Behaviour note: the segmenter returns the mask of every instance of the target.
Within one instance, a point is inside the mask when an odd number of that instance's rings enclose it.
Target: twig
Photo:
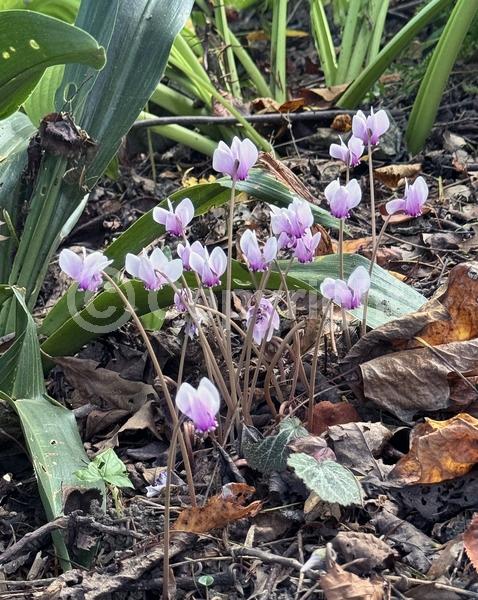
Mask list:
[[[301,570],[302,564],[295,559],[267,552],[254,548],[235,548],[231,550],[234,557],[253,558],[257,558],[267,563],[273,563],[297,570]]]
[[[311,111],[307,111],[299,113],[282,113],[260,114],[243,116],[243,119],[250,123],[283,123],[298,121],[329,121],[339,115],[348,114],[353,115],[356,111],[337,110]],[[176,116],[172,115],[148,119],[138,120],[133,124],[132,129],[145,128],[163,125],[169,125],[173,124],[186,126],[197,125],[233,125],[238,123],[237,117],[200,116]]]
[[[68,517],[63,516],[56,519],[41,526],[37,529],[24,535],[21,539],[5,550],[0,556],[0,565],[10,562],[20,555],[26,553],[39,549],[45,543],[45,538],[58,529],[66,529],[68,522]]]
[[[438,589],[439,589],[456,593],[457,595],[461,595],[466,597],[478,599],[478,592],[473,592],[449,585],[434,581],[416,579],[403,576],[399,576],[385,575],[384,578],[391,582],[402,582],[410,584],[419,585],[434,585]]]

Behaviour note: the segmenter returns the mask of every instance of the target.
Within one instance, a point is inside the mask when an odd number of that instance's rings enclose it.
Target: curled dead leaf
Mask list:
[[[225,527],[228,524],[243,518],[252,517],[256,515],[262,507],[262,501],[255,501],[247,505],[244,505],[250,496],[255,493],[255,488],[242,483],[231,483],[224,486],[221,493],[210,498],[204,506],[188,508],[182,510],[172,527],[173,530],[179,530],[187,532],[200,533],[204,533],[214,529]]]
[[[349,378],[350,384],[358,394],[362,390],[364,396],[407,422],[418,412],[444,409],[450,407],[457,398],[461,406],[468,404],[477,398],[477,394],[473,386],[474,378],[478,373],[478,268],[477,263],[463,263],[453,268],[449,276],[448,288],[439,300],[431,300],[418,311],[399,318],[366,334],[352,349],[346,358],[344,369],[350,369],[353,365],[360,366],[362,389],[357,382],[358,378]]]
[[[314,406],[311,433],[319,435],[326,431],[331,426],[353,422],[358,422],[361,420],[355,408],[351,404],[344,402],[335,403],[325,400]]]
[[[478,461],[478,420],[467,413],[461,413],[445,421],[439,421],[428,419],[414,427],[411,433],[409,452],[400,459],[389,475],[390,479],[395,480],[408,484],[432,484],[458,477],[469,472]]]
[[[335,563],[328,571],[325,575],[321,576],[320,580],[320,584],[325,596],[326,600],[382,600],[384,597],[384,587],[382,582],[378,581],[373,582],[368,579],[364,579],[350,572],[346,571],[339,565]]]
[[[350,115],[345,113],[346,114],[341,114],[336,116],[333,121],[331,125],[332,129],[339,132],[344,133],[351,131],[352,127],[352,119]]]
[[[433,346],[454,341],[470,340],[478,336],[478,263],[467,262],[457,265],[450,271],[447,288],[445,292],[439,299],[441,303],[447,310],[449,315],[449,319],[430,322],[416,335]]]
[[[396,164],[388,165],[374,169],[374,174],[377,180],[383,183],[389,188],[394,189],[405,183],[405,178],[414,179],[421,171],[422,167],[422,163],[414,163],[412,164]]]

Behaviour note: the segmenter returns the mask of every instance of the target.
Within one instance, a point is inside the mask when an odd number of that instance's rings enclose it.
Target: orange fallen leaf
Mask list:
[[[353,405],[346,402],[333,403],[329,401],[325,400],[314,406],[312,424],[310,431],[314,434],[319,435],[326,431],[331,426],[353,422],[359,422],[361,419]]]
[[[331,128],[339,132],[346,133],[352,130],[352,119],[350,115],[345,113],[346,114],[340,114],[335,117],[331,125]]]
[[[339,565],[335,563],[326,574],[320,577],[320,585],[325,595],[326,600],[382,600],[384,597],[384,588],[383,583],[379,581],[373,582],[368,579],[363,579],[353,573],[346,571]]]
[[[400,459],[389,475],[389,479],[401,481],[406,484],[428,484],[437,483],[464,475],[471,470],[478,461],[478,420],[467,413],[461,413],[447,420],[439,421],[428,419],[414,427],[411,433],[409,452]]]
[[[402,164],[388,165],[374,169],[374,174],[377,180],[383,183],[389,188],[394,189],[400,185],[405,183],[405,178],[414,179],[421,171],[422,167],[422,163],[415,163],[411,164]]]
[[[464,547],[467,555],[474,568],[478,571],[478,513],[475,513],[472,518],[472,519],[464,533],[463,539],[464,543]]]
[[[224,486],[220,494],[211,497],[204,506],[188,508],[182,510],[172,527],[173,530],[178,530],[195,533],[204,533],[214,529],[225,527],[228,524],[243,518],[255,516],[259,512],[262,507],[262,501],[255,501],[247,505],[245,503],[251,495],[255,493],[255,488],[242,483],[231,483]]]
[[[448,311],[450,318],[446,320],[436,321],[427,325],[417,336],[434,346],[440,344],[452,342],[469,340],[478,337],[478,267],[476,263],[463,263],[454,267],[450,272],[446,291],[439,299],[441,303]]]

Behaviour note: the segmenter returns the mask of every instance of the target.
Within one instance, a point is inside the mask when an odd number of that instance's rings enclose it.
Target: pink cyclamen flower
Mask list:
[[[194,217],[194,206],[192,202],[189,198],[184,198],[174,210],[169,198],[168,201],[169,210],[161,207],[155,207],[153,210],[153,219],[164,226],[167,232],[177,237],[183,236],[185,232],[185,229]]]
[[[183,263],[184,270],[189,271],[192,269],[189,261],[191,253],[195,251],[200,254],[202,253],[202,246],[199,241],[195,241],[192,245],[186,240],[184,244],[182,243],[178,243],[177,250],[177,254],[181,259]]]
[[[357,308],[361,305],[363,297],[370,288],[370,276],[368,272],[363,266],[358,266],[351,274],[346,282],[340,279],[325,278],[320,287],[321,294],[325,297],[331,300],[343,308],[349,310]]]
[[[360,162],[361,157],[364,151],[364,142],[358,137],[352,135],[346,145],[340,136],[340,145],[335,143],[330,145],[329,153],[332,158],[335,158],[340,160],[350,167],[356,167]]]
[[[180,313],[184,313],[187,312],[188,295],[185,289],[175,292],[173,299],[176,310]]]
[[[96,252],[86,255],[86,251],[83,247],[83,256],[79,256],[69,249],[64,249],[60,252],[59,259],[60,268],[70,277],[78,283],[78,290],[95,292],[102,283],[102,271],[114,261],[108,259],[100,252]]]
[[[250,169],[256,162],[258,158],[258,151],[253,142],[249,139],[240,140],[238,137],[234,137],[230,147],[225,142],[220,141],[213,155],[213,168],[218,172],[228,175],[234,180],[243,180],[247,179]]]
[[[310,204],[304,200],[296,198],[287,208],[279,208],[271,205],[271,225],[273,233],[279,236],[278,241],[278,246],[280,249],[285,248],[291,248],[295,246],[297,239],[301,238],[312,225],[314,221]]]
[[[255,315],[255,322],[253,328],[253,338],[255,343],[259,345],[265,337],[267,341],[270,341],[273,335],[273,331],[278,329],[280,325],[280,319],[277,311],[268,299],[262,298],[258,306],[256,305],[250,306],[247,312],[246,321],[248,327],[253,320]]]
[[[249,269],[254,272],[263,272],[267,270],[270,264],[277,257],[277,241],[275,237],[268,238],[261,251],[256,235],[256,233],[251,230],[247,229],[240,238],[240,247],[243,253]]]
[[[143,281],[146,289],[152,291],[157,291],[170,282],[174,282],[178,280],[182,273],[183,269],[182,261],[178,259],[169,260],[160,248],[156,248],[152,252],[149,257],[145,249],[140,256],[129,253],[126,255],[125,262],[126,271],[135,278],[137,278]]]
[[[370,110],[370,114],[367,118],[360,109],[353,118],[352,123],[352,131],[354,136],[360,138],[366,146],[369,144],[375,145],[379,142],[379,138],[389,129],[390,123],[387,114],[384,110],[380,110],[375,114],[372,107]]]
[[[203,285],[207,287],[212,287],[220,284],[220,279],[226,270],[227,266],[227,259],[226,255],[222,249],[218,247],[214,248],[210,255],[205,247],[203,247],[200,243],[193,249],[195,242],[191,248],[191,252],[189,258],[189,262],[191,267],[199,276]]]
[[[294,255],[300,263],[308,263],[313,261],[315,255],[315,251],[320,242],[321,236],[321,232],[315,233],[313,236],[309,229],[302,237],[297,240],[296,245],[294,251]]]
[[[408,182],[406,180],[404,198],[389,201],[386,205],[387,214],[391,215],[399,211],[403,211],[410,216],[416,217],[422,214],[423,207],[428,197],[429,192],[428,187],[423,177],[419,176],[412,185],[408,186]]]
[[[339,180],[337,179],[328,184],[324,191],[327,200],[329,205],[331,214],[337,218],[348,218],[351,209],[355,207],[360,203],[362,196],[361,188],[356,179],[350,180],[348,184],[344,186],[340,185]]]
[[[198,388],[196,389],[187,382],[182,383],[177,392],[176,397],[176,404],[179,410],[189,418],[194,424],[197,432],[202,433],[213,431],[217,428],[217,423],[216,416],[220,407],[220,398],[219,393],[215,386],[209,379],[204,377],[200,381]]]

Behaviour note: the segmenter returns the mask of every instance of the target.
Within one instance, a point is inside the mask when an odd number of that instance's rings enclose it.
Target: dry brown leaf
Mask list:
[[[352,117],[348,114],[344,113],[336,116],[333,121],[331,125],[332,129],[339,132],[344,133],[351,131],[352,127]]]
[[[416,413],[447,408],[458,398],[461,407],[475,400],[477,396],[472,386],[473,379],[467,384],[464,378],[473,378],[478,374],[478,268],[476,263],[462,263],[450,271],[448,288],[439,300],[432,300],[416,312],[399,318],[368,333],[352,348],[347,357],[343,368],[348,369],[354,365],[360,366],[364,396],[405,421],[409,421]],[[359,393],[360,389],[353,377],[349,379],[351,386]],[[456,390],[466,390],[462,399]]]
[[[373,582],[368,579],[363,579],[353,573],[346,571],[339,565],[335,563],[329,571],[320,578],[320,584],[325,596],[326,600],[382,600],[384,596],[383,582]]]
[[[378,567],[382,568],[387,566],[396,555],[396,553],[385,541],[370,533],[362,532],[345,531],[338,533],[331,543],[335,551],[341,554],[341,555],[347,563],[361,558],[360,567],[361,571],[367,572]]]
[[[478,513],[474,513],[472,519],[464,533],[463,540],[466,553],[470,561],[476,570],[478,571]]]
[[[376,179],[384,184],[391,189],[395,189],[405,183],[405,178],[414,179],[422,170],[422,163],[414,163],[412,164],[402,164],[388,165],[374,169],[374,174]]]
[[[402,482],[406,484],[433,484],[461,476],[469,472],[478,461],[478,420],[467,413],[461,413],[445,421],[438,421],[427,419],[413,428],[410,439],[410,451],[400,459],[389,475],[390,479]]]
[[[289,189],[310,202],[318,206],[320,204],[319,200],[315,197],[295,174],[282,162],[278,160],[270,153],[260,152],[258,162],[263,169],[271,174]]]
[[[119,373],[98,366],[99,363],[92,360],[72,357],[55,357],[54,360],[56,364],[61,366],[67,379],[80,397],[77,402],[77,406],[89,403],[105,408],[113,407],[133,412],[139,410],[148,400],[158,398],[153,386],[137,381],[133,381],[122,378]]]
[[[456,266],[451,270],[446,291],[440,298],[440,302],[448,311],[450,318],[446,320],[432,322],[416,335],[432,345],[436,345],[454,341],[470,340],[478,336],[478,265],[474,263],[463,263]]]
[[[363,389],[365,397],[371,400],[376,404],[394,414],[403,421],[408,422],[419,412],[441,410],[451,406],[452,386],[458,380],[451,376],[457,373],[466,374],[478,368],[478,339],[468,341],[444,344],[431,349],[426,347],[418,349],[406,350],[382,356],[366,362],[360,366],[363,380]],[[476,392],[470,400],[476,399]],[[470,395],[474,391],[470,389]]]
[[[361,419],[353,405],[346,402],[333,403],[329,401],[325,400],[315,405],[313,411],[312,427],[310,429],[311,433],[319,435],[326,431],[331,426],[353,422],[360,422]]]
[[[295,112],[306,106],[306,101],[304,97],[299,97],[285,102],[279,106],[279,112],[284,113]]]
[[[300,89],[301,96],[305,98],[306,104],[310,106],[319,104],[318,105],[322,107],[325,102],[329,107],[334,101],[338,99],[347,88],[349,84],[340,84],[340,85],[318,88],[304,88]]]
[[[260,97],[253,100],[251,104],[254,113],[258,114],[271,113],[276,113],[280,111],[280,104],[275,100],[271,98],[267,97]]]
[[[224,486],[221,493],[210,498],[204,506],[183,509],[171,529],[197,533],[204,533],[214,529],[225,527],[228,524],[243,518],[252,517],[256,515],[262,507],[262,501],[255,501],[245,506],[245,503],[251,495],[255,493],[255,488],[242,483],[231,483]]]

